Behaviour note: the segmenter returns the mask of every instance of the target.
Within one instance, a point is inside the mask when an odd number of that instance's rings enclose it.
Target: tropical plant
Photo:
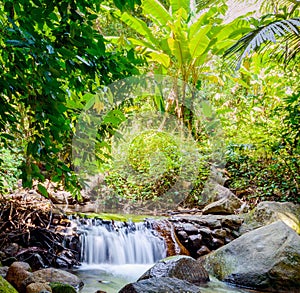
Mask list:
[[[300,51],[300,31],[299,33],[300,21],[299,13],[300,1],[287,0],[285,1],[264,1],[263,12],[268,12],[259,19],[251,18],[251,24],[254,26],[253,29],[241,38],[224,53],[224,58],[233,57],[237,69],[239,69],[245,57],[249,57],[253,51],[262,52],[269,52],[271,58],[277,57],[281,61],[286,64],[296,59]],[[273,13],[270,13],[270,9],[273,9]]]

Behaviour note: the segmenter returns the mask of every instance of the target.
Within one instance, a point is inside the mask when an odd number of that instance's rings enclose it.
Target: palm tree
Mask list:
[[[252,19],[257,25],[253,30],[249,32],[241,38],[233,45],[225,51],[224,56],[232,60],[236,63],[236,71],[240,68],[244,58],[248,56],[255,51],[259,52],[269,50],[271,58],[276,57],[282,62],[286,64],[297,57],[300,52],[300,33],[299,29],[300,25],[300,13],[299,9],[300,5],[300,1],[292,0],[279,0],[275,1],[263,1],[261,9],[264,14],[259,20]]]

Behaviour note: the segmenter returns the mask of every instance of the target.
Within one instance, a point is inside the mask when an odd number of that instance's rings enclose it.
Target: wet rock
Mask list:
[[[22,262],[14,262],[9,268],[7,272],[6,279],[9,283],[10,283],[20,292],[21,292],[23,288],[22,286],[22,282],[33,273],[30,272],[31,269],[28,263]]]
[[[18,260],[23,261],[27,260],[26,261],[30,266],[33,270],[35,270],[46,267],[46,266],[42,257],[39,253],[36,253],[29,249],[27,249],[29,250],[21,254],[18,254]]]
[[[198,228],[196,227],[192,224],[188,223],[184,223],[183,225],[182,223],[182,230],[186,232],[186,233],[190,235],[193,234],[197,234],[198,232]]]
[[[196,251],[201,247],[202,243],[202,238],[201,234],[197,234],[199,235],[190,235],[188,238],[188,245],[190,248],[190,252],[191,250]]]
[[[179,240],[175,232],[174,226],[173,225],[170,221],[166,220],[158,220],[160,221],[155,221],[151,222],[152,228],[157,231],[160,236],[164,238],[167,246],[167,256],[177,255],[180,254],[185,255],[189,255],[189,251],[185,248]]]
[[[207,254],[211,252],[211,251],[207,246],[203,245],[197,250],[197,256],[199,257]]]
[[[2,266],[4,267],[0,267],[0,276],[4,277],[5,279],[8,269],[10,268],[7,266]]]
[[[277,292],[283,291],[288,292],[299,292],[300,284],[300,236],[293,230],[281,221],[277,221],[267,226],[262,227],[247,233],[229,243],[208,255],[204,256],[204,266],[210,273],[219,279],[236,285],[262,290]]]
[[[43,291],[46,292],[44,291],[52,292],[51,287],[50,288],[49,284],[45,283],[40,283],[36,282],[38,283],[33,283],[29,284],[26,288],[26,293],[39,293]]]
[[[194,284],[206,283],[209,279],[208,273],[200,263],[191,257],[185,256],[172,256],[174,257],[169,257],[162,260],[158,262],[141,276],[138,281],[151,278],[158,277],[167,277],[176,278],[187,281]]]
[[[18,291],[6,280],[1,276],[0,277],[0,292],[3,293],[18,293]]]
[[[40,278],[48,282],[54,282],[68,284],[77,289],[81,288],[83,286],[83,282],[76,276],[75,275],[65,271],[59,269],[49,268],[45,268],[47,269],[42,269],[34,272],[32,273],[34,277]]]
[[[200,293],[200,288],[186,281],[175,278],[163,277],[153,277],[155,278],[141,280],[137,282],[128,284],[119,291],[119,293],[167,293],[165,292],[172,293],[184,292],[195,293]]]
[[[180,241],[186,241],[188,238],[188,234],[184,231],[178,231],[177,234]]]

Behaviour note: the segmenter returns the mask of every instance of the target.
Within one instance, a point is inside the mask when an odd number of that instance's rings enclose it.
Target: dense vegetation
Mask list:
[[[214,164],[224,176],[229,176],[228,185],[237,195],[253,202],[262,199],[300,202],[300,147],[299,36],[300,18],[298,1],[273,1],[261,7],[261,16],[242,15],[230,22],[226,21],[230,9],[225,1],[161,1],[155,0],[129,1],[55,0],[50,2],[39,0],[4,1],[0,9],[0,66],[1,70],[0,145],[0,192],[5,193],[15,189],[18,177],[22,179],[23,186],[31,188],[35,180],[41,183],[47,179],[61,184],[76,197],[80,199],[80,190],[84,184],[76,171],[76,163],[72,158],[72,140],[77,134],[82,111],[93,108],[99,115],[109,101],[99,99],[99,93],[113,82],[135,75],[168,75],[176,81],[181,80],[192,87],[190,97],[197,93],[208,102],[200,102],[203,114],[208,121],[221,124],[201,123],[192,107],[186,107],[188,97],[185,86],[174,92],[172,99],[165,99],[159,95],[130,98],[110,107],[96,133],[96,156],[85,155],[85,170],[93,176],[96,169],[107,174],[107,184],[120,196],[136,199],[156,198],[173,185],[183,165],[193,165],[193,161],[186,161],[178,143],[167,132],[143,131],[139,137],[132,137],[131,144],[124,142],[116,153],[112,148],[112,139],[118,138],[119,128],[136,115],[147,118],[146,113],[154,111],[164,114],[159,118],[163,122],[166,114],[176,117],[192,137],[193,144],[188,140],[181,144],[190,145],[189,154],[195,149],[203,155],[197,164],[197,174],[194,178],[194,186],[185,202],[195,206],[201,202],[201,191],[209,175],[210,166]],[[135,174],[135,180],[122,172],[130,166]],[[214,159],[216,146],[223,155],[221,162]],[[46,197],[48,193],[42,183],[37,188]],[[88,149],[82,140],[81,153]],[[222,125],[223,132],[212,135]],[[217,135],[217,145],[212,145]],[[186,177],[191,176],[188,169]]]

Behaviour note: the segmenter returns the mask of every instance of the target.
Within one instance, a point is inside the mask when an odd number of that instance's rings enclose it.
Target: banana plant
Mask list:
[[[201,1],[179,0],[170,0],[167,8],[159,0],[143,0],[141,6],[143,10],[144,19],[139,19],[126,12],[119,14],[119,18],[135,32],[137,36],[127,38],[129,44],[137,50],[145,55],[149,63],[155,64],[155,73],[166,74],[182,81],[196,86],[200,79],[204,78],[222,82],[217,76],[212,75],[213,62],[216,56],[222,54],[226,48],[233,44],[239,34],[247,32],[250,30],[248,22],[240,18],[228,24],[223,24],[223,18],[228,8],[225,1]],[[175,103],[178,117],[182,116],[182,108],[178,103],[178,94],[176,94]],[[182,89],[183,93],[182,95],[184,100],[184,89]],[[115,38],[115,40],[120,40],[120,38]]]

